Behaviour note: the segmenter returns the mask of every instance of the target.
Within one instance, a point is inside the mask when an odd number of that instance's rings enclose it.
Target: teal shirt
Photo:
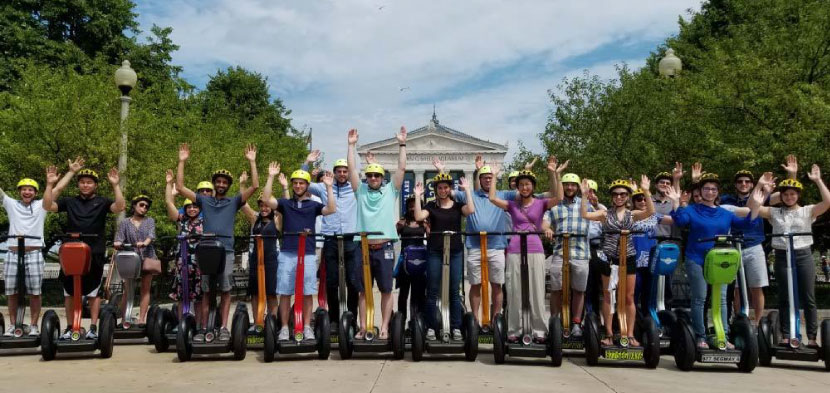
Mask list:
[[[386,239],[394,241],[398,239],[396,227],[398,209],[397,198],[399,195],[399,190],[395,188],[391,182],[381,186],[379,190],[371,190],[366,183],[361,183],[356,193],[357,207],[357,231],[362,232],[383,232],[382,236],[375,235],[368,238],[373,239]],[[361,240],[356,237],[355,241]]]

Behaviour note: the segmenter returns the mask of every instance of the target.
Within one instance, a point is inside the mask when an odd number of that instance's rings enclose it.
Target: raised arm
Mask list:
[[[283,198],[286,199],[290,199],[290,195],[287,178],[286,177],[284,173],[279,173],[278,178],[278,180],[282,188],[283,192]]]
[[[165,206],[167,214],[168,219],[174,222],[177,222],[179,218],[179,212],[175,205],[175,191],[174,180],[175,178],[172,170],[168,169],[166,173],[165,200]]]
[[[360,186],[360,179],[356,156],[356,146],[359,137],[357,129],[349,129],[347,140],[348,144],[347,161],[349,173],[349,181],[354,191],[358,190]]]
[[[606,217],[607,211],[605,210],[598,209],[594,211],[588,211],[588,201],[586,197],[582,197],[584,198],[580,198],[581,202],[580,207],[580,214],[583,218],[594,221],[603,221]],[[581,195],[586,196],[590,190],[587,178],[582,180],[580,185],[581,191]]]
[[[702,164],[699,162],[695,162],[692,166],[691,176],[692,182],[692,184],[696,184],[700,181],[699,180],[703,173],[702,168]]]
[[[472,197],[472,191],[468,181],[465,177],[461,177],[459,181],[459,185],[461,189],[465,192],[466,198],[467,203],[462,207],[462,214],[465,216],[469,216],[475,212],[475,208]]]
[[[247,202],[243,202],[241,210],[246,220],[252,225],[256,222],[257,217],[257,213]],[[244,193],[247,188],[247,184],[248,176],[247,171],[243,171],[240,175],[238,180],[239,182],[240,193]]]
[[[547,168],[549,176],[550,189],[548,193],[549,195],[546,204],[546,209],[549,209],[559,204],[564,198],[564,191],[560,181],[562,172],[569,166],[569,160],[558,166],[557,159],[555,156],[548,157]]]
[[[672,187],[676,189],[679,193],[682,190],[681,185],[681,180],[685,173],[683,170],[683,164],[680,162],[676,162],[673,170],[672,171]],[[665,193],[667,191],[661,190]]]
[[[397,171],[394,176],[393,181],[394,187],[399,190],[401,188],[405,173],[406,165],[406,143],[407,131],[405,127],[401,126],[400,130],[396,137],[399,144],[399,155],[398,160]]]
[[[251,187],[245,190],[240,192],[241,199],[244,204],[259,188],[259,184],[258,171],[256,164],[256,155],[257,151],[255,145],[249,144],[246,148],[244,153],[245,157],[249,162],[251,171]]]
[[[822,180],[819,166],[815,163],[808,174],[808,178],[815,183],[819,190],[822,200],[820,203],[814,205],[812,213],[814,219],[816,218],[825,212],[830,208],[830,191]]]
[[[114,197],[114,201],[112,205],[111,203],[110,210],[113,213],[119,213],[125,209],[126,203],[125,199],[122,192],[119,184],[120,180],[120,175],[117,169],[113,166],[108,173],[107,177],[113,189]]]
[[[422,221],[426,220],[429,216],[429,212],[427,210],[423,210],[421,204],[421,198],[423,194],[424,190],[424,186],[421,182],[417,182],[415,186],[413,191],[415,196],[414,201],[414,217],[416,221]]]
[[[474,164],[475,164],[474,180],[473,181],[474,190],[480,190],[479,172],[485,164],[481,155],[476,155]],[[497,179],[494,175],[494,183]]]
[[[273,209],[276,210],[278,206],[278,201],[272,197],[273,187],[273,180],[275,176],[280,175],[280,163],[276,162],[270,162],[268,169],[268,174],[265,186],[264,186],[262,199]]]
[[[496,186],[495,182],[491,186],[488,192],[488,198],[491,203],[503,210],[507,210],[509,203],[505,200],[500,198],[496,191]],[[500,165],[495,164],[491,166],[494,174],[500,172]],[[518,199],[518,192],[517,197]]]
[[[60,177],[55,166],[53,165],[46,168],[46,186],[43,195],[43,205],[44,209],[50,212],[58,212],[58,206],[56,202],[60,196],[60,192],[56,193],[53,190]]]
[[[650,179],[645,175],[641,175],[640,189],[642,190],[643,194],[646,204],[646,210],[634,210],[632,213],[632,217],[637,221],[645,219],[652,216],[655,212],[655,207],[651,196],[650,189]]]
[[[771,201],[770,193],[774,185],[776,180],[773,176],[772,172],[764,172],[759,178],[753,191],[752,197],[749,202],[749,206],[751,210],[751,218],[754,219],[758,216],[767,219],[771,218],[770,211],[770,206],[765,206],[764,201],[769,198]],[[761,198],[759,201],[754,200],[756,197]]]
[[[327,198],[327,205],[323,209],[321,213],[324,216],[332,214],[336,212],[336,200],[333,193],[333,180],[334,182],[333,173],[326,171],[323,176],[322,181],[326,188]]]
[[[190,158],[190,151],[187,143],[182,143],[179,148],[177,171],[176,187],[179,192],[184,198],[189,199],[195,202],[197,198],[195,193],[184,185],[184,174],[185,162]]]

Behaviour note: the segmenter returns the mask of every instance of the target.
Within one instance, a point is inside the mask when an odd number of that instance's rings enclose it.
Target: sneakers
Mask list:
[[[15,329],[14,325],[12,325],[8,327],[9,328],[5,331],[4,336],[7,337],[12,337],[14,333]]]
[[[709,349],[709,345],[708,344],[704,339],[700,339],[697,343],[697,348],[702,350]]]
[[[29,328],[29,336],[31,337],[35,337],[39,335],[40,334],[39,329],[37,325],[30,325]]]
[[[64,330],[64,332],[60,337],[60,339],[66,340],[70,340],[72,335],[72,329],[68,327]]]
[[[193,342],[196,343],[204,343],[205,341],[206,329],[200,329],[193,337]]]
[[[581,338],[583,334],[583,332],[580,325],[575,323],[572,327],[570,332],[572,337],[575,338]]]
[[[434,341],[438,338],[436,338],[436,334],[434,329],[428,329],[426,335],[426,339],[430,341]]]
[[[226,327],[222,327],[220,330],[218,338],[220,342],[226,342],[230,341],[231,337],[231,335],[229,331]]]
[[[98,338],[97,331],[97,326],[93,324],[91,325],[90,326],[89,330],[87,333],[85,338],[90,340],[94,340]]]
[[[460,341],[463,340],[463,336],[460,329],[452,329],[452,340],[456,341]]]
[[[287,341],[289,338],[289,331],[287,327],[282,327],[279,332],[278,337],[278,341]]]
[[[315,340],[316,338],[313,329],[309,326],[305,326],[303,330],[304,341],[305,340]]]

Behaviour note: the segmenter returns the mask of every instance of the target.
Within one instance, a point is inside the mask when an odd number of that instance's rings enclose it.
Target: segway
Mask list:
[[[59,258],[64,274],[73,278],[73,292],[72,296],[73,308],[71,335],[69,339],[61,338],[60,321],[55,312],[47,312],[42,319],[41,350],[42,358],[47,361],[55,358],[57,352],[91,352],[99,350],[101,358],[110,358],[113,352],[115,321],[115,316],[111,311],[102,308],[99,314],[99,334],[97,339],[85,339],[86,332],[81,326],[83,293],[82,288],[82,276],[89,274],[91,262],[91,249],[89,245],[81,241],[82,238],[94,238],[98,235],[73,233],[67,235],[59,250]]]
[[[190,360],[193,354],[205,355],[210,354],[220,354],[232,352],[234,360],[243,360],[247,354],[246,333],[249,327],[249,321],[246,306],[238,304],[233,314],[230,340],[226,342],[218,341],[218,331],[221,318],[218,314],[216,298],[218,289],[217,283],[219,275],[223,273],[225,266],[225,246],[216,238],[224,236],[212,234],[202,234],[196,249],[197,262],[203,275],[209,276],[210,286],[208,321],[207,326],[210,327],[205,335],[205,343],[193,343],[193,337],[196,333],[196,326],[195,317],[189,314],[180,321],[177,333],[177,355],[181,362]]]
[[[493,344],[493,336],[491,308],[489,271],[488,248],[488,233],[484,231],[476,233],[465,233],[465,236],[480,236],[480,256],[481,294],[481,316],[480,329],[478,333],[478,344]],[[479,310],[471,310],[475,314]]]
[[[437,319],[442,322],[436,340],[426,340],[426,326],[424,315],[421,311],[412,325],[412,357],[415,362],[422,360],[424,353],[435,354],[464,354],[467,361],[474,361],[478,353],[478,333],[480,329],[473,312],[464,312],[461,329],[463,340],[452,340],[450,320],[450,291],[459,291],[459,288],[450,288],[450,238],[457,232],[445,231],[441,233],[434,233],[430,235],[443,235],[443,245],[441,289]]]
[[[177,349],[177,333],[180,320],[178,311],[179,306],[174,304],[171,309],[157,308],[153,328],[154,345],[157,352],[165,352],[169,349],[170,345]],[[190,287],[188,266],[189,266],[188,241],[192,237],[184,235],[179,235],[175,237],[179,242],[179,251],[182,268],[180,272],[180,280],[182,288],[182,299],[178,300],[181,305],[181,319],[193,318],[191,325],[196,326],[195,317],[191,311],[195,307],[189,299]]]
[[[39,240],[40,237],[21,235],[15,236],[6,236],[5,238],[17,238],[17,271],[16,275],[17,287],[16,293],[18,301],[18,307],[16,312],[15,329],[12,337],[0,336],[0,350],[5,349],[35,348],[39,346],[41,341],[41,335],[33,336],[29,336],[29,325],[24,323],[25,313],[27,305],[25,271],[25,254],[26,256],[25,239]],[[0,313],[0,331],[5,332],[6,328],[2,313]],[[52,314],[56,313],[52,310],[47,310],[43,317],[45,319]]]
[[[149,307],[147,314],[147,322],[144,328],[134,324],[134,319],[132,313],[134,304],[135,290],[135,282],[141,278],[142,261],[142,257],[132,244],[124,243],[115,254],[113,258],[114,262],[110,269],[111,272],[114,268],[123,281],[122,300],[125,300],[125,305],[120,323],[117,323],[113,334],[116,340],[129,339],[142,339],[147,337],[151,344],[154,344],[152,337],[154,321],[158,306],[154,304]],[[111,308],[113,305],[109,304],[110,307],[101,307],[107,309],[115,314],[117,309]]]
[[[781,339],[779,314],[776,309],[760,319],[758,330],[758,337],[759,361],[762,366],[770,366],[773,357],[783,360],[807,361],[815,362],[823,359],[826,370],[830,370],[830,319],[823,319],[821,325],[821,344],[818,348],[805,346],[802,341],[798,291],[797,285],[798,280],[795,257],[793,250],[794,236],[812,236],[812,233],[790,233],[772,234],[771,237],[781,237],[786,238],[787,244],[786,253],[787,257],[786,280],[788,286],[787,299],[787,317],[784,322],[789,325],[789,345],[778,345]]]
[[[319,307],[315,312],[314,325],[315,339],[307,339],[303,333],[304,322],[303,317],[304,275],[305,269],[304,261],[305,257],[305,245],[308,237],[315,237],[309,232],[296,232],[294,233],[284,233],[283,236],[298,236],[297,266],[295,276],[295,301],[293,307],[293,333],[288,340],[278,340],[278,334],[281,324],[276,316],[269,313],[265,319],[264,358],[265,362],[271,362],[275,359],[277,354],[293,354],[317,352],[319,359],[328,359],[330,352],[330,341],[331,337],[328,311]]]
[[[605,231],[606,234],[619,234],[619,267],[618,274],[619,278],[616,290],[616,316],[619,323],[619,337],[612,337],[612,345],[603,345],[601,341],[604,335],[599,317],[594,313],[588,314],[585,325],[586,336],[585,341],[585,351],[587,365],[597,365],[600,358],[616,361],[643,361],[647,367],[653,369],[658,366],[660,357],[660,341],[655,321],[649,316],[637,320],[641,346],[633,347],[628,339],[629,335],[626,312],[627,266],[627,246],[630,234],[636,232],[627,230],[619,231]],[[602,321],[606,323],[614,323],[611,321]]]
[[[561,365],[563,353],[563,349],[574,350],[584,350],[584,336],[580,338],[571,336],[572,322],[570,307],[570,293],[571,289],[570,280],[570,239],[573,238],[585,237],[585,234],[574,234],[565,232],[553,235],[560,238],[562,242],[562,276],[561,315],[551,315],[549,323],[550,353],[552,364],[557,367]]]
[[[696,361],[702,363],[736,364],[741,372],[752,372],[758,361],[758,344],[755,332],[746,314],[738,313],[730,327],[730,336],[726,336],[722,318],[720,296],[723,286],[733,282],[739,273],[742,262],[739,237],[730,235],[718,235],[712,238],[697,240],[701,242],[715,241],[714,247],[706,255],[703,268],[705,279],[710,286],[712,295],[711,312],[715,333],[708,335],[707,340],[711,349],[699,349],[696,344],[695,336],[690,323],[684,315],[679,318],[676,327],[673,331],[673,343],[675,362],[678,368],[684,371],[690,371]],[[735,345],[735,349],[727,349],[727,339]],[[741,304],[746,305],[747,298],[743,298]],[[744,290],[741,296],[746,296]]]
[[[661,351],[671,352],[672,328],[677,324],[677,316],[673,310],[665,308],[665,295],[666,277],[673,274],[677,266],[680,254],[680,238],[660,236],[655,238],[660,242],[653,249],[650,256],[649,266],[651,277],[648,304],[648,313],[656,326],[660,342]]]
[[[246,344],[249,349],[263,349],[265,340],[265,318],[268,313],[267,306],[267,300],[265,278],[264,245],[264,239],[274,240],[278,239],[278,236],[272,235],[254,235],[250,237],[256,242],[257,256],[257,262],[256,266],[257,272],[257,304],[255,305],[253,326],[245,331],[247,335],[246,338]],[[244,307],[243,303],[237,307]]]

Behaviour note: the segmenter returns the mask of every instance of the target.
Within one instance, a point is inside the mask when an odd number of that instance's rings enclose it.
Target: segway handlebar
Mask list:
[[[356,237],[364,235],[371,236],[378,236],[383,235],[383,232],[375,231],[370,232],[355,232],[336,234],[317,234],[322,236],[328,239],[347,238]]]
[[[0,240],[15,239],[27,239],[38,240],[42,238],[38,236],[22,235],[16,235],[2,234],[4,235],[0,235]]]
[[[674,236],[655,236],[650,238],[660,241],[673,241],[682,242],[682,238]]]
[[[602,234],[622,234],[626,235],[635,234],[641,234],[645,233],[645,231],[639,230],[603,230]]]
[[[811,232],[800,232],[790,233],[784,232],[786,233],[772,234],[767,235],[772,238],[773,237],[786,237],[805,236],[811,236],[814,234]]]
[[[59,238],[66,239],[90,239],[97,238],[99,234],[93,234],[73,233],[67,233],[63,234],[56,234],[55,236]]]
[[[586,237],[589,235],[585,234],[580,234],[565,232],[561,232],[563,233],[555,233],[554,232],[553,237],[562,238],[560,237],[579,238]]]
[[[700,242],[721,241],[733,241],[743,243],[743,235],[738,235],[727,234],[723,235],[717,235],[712,237],[706,238],[700,238],[696,241]]]

